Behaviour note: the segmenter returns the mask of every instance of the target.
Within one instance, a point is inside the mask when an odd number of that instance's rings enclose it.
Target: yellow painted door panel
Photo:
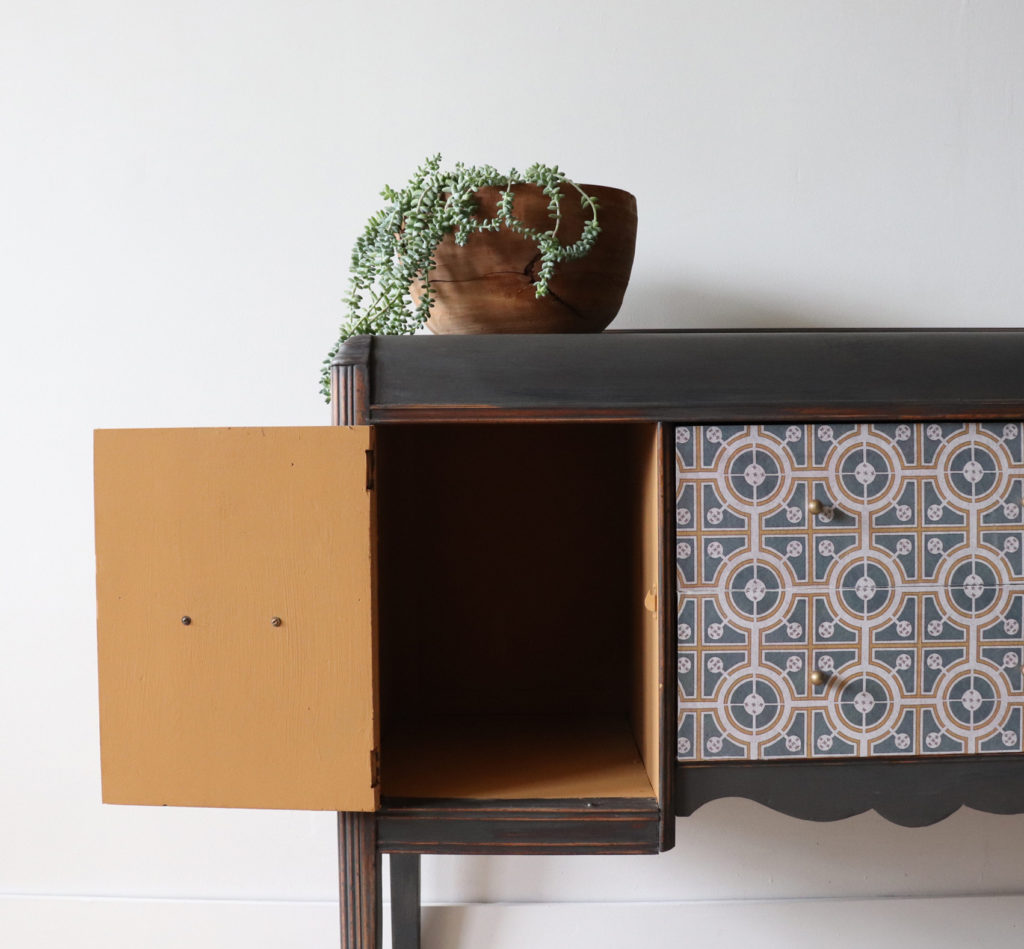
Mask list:
[[[372,447],[370,428],[296,428],[102,430],[95,432],[95,489],[101,741],[104,802],[123,803],[369,811],[379,803],[372,761],[377,745],[373,492],[367,488],[367,451]]]

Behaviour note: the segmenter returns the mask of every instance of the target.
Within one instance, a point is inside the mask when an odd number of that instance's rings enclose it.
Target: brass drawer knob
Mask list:
[[[815,516],[822,512],[824,508],[822,502],[813,498],[808,501],[807,510],[810,515]]]
[[[815,686],[819,686],[824,685],[828,677],[827,673],[819,669],[814,669],[809,676],[810,682]]]

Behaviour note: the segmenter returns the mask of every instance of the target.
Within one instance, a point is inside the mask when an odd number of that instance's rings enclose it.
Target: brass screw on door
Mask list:
[[[813,516],[820,514],[823,510],[823,506],[822,502],[813,498],[808,501],[807,508],[809,514]]]
[[[828,677],[826,673],[819,669],[814,669],[809,676],[810,682],[815,686],[819,686],[824,685]]]
[[[282,625],[282,621],[280,617],[274,616],[271,620],[271,625],[274,627],[279,627]]]

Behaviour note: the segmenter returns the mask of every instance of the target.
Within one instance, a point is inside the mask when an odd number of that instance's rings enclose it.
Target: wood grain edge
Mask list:
[[[1018,420],[1024,416],[1024,402],[1014,400],[919,404],[915,403],[839,402],[808,405],[783,402],[733,403],[716,401],[705,403],[633,405],[626,407],[563,404],[542,407],[506,405],[437,404],[429,405],[370,405],[365,418],[372,423],[485,422],[521,422],[600,421],[645,422],[671,420],[678,424],[717,422],[721,423],[762,422],[767,418],[775,422],[840,420],[869,422],[930,420],[937,419],[955,421]]]
[[[675,815],[672,805],[675,793],[677,720],[676,715],[676,678],[677,656],[675,576],[675,458],[674,423],[659,423],[658,436],[660,457],[661,529],[659,548],[659,572],[662,633],[661,679],[662,689],[661,753],[660,786],[658,796],[661,806],[660,851],[671,850],[675,844]]]
[[[343,344],[331,366],[331,398],[332,425],[360,425],[369,423],[370,362],[372,357],[372,336],[358,336],[348,340]]]
[[[881,333],[869,331],[778,333],[704,331],[692,334],[634,334],[387,337],[374,341],[373,419],[414,420],[419,412],[488,417],[511,411],[521,418],[534,411],[545,417],[664,419],[715,421],[830,417],[873,420],[925,417],[970,418],[1017,415],[1022,401],[1018,368],[1024,348],[1024,332],[1010,329],[995,336],[974,331]]]
[[[387,853],[566,854],[658,853],[660,809],[654,798],[527,801],[523,800],[478,802],[461,800],[386,801],[378,817],[378,849]]]
[[[377,840],[377,815],[373,813],[339,812],[338,818],[339,882],[339,901],[341,936],[341,949],[382,949],[382,911],[381,888],[382,863]]]

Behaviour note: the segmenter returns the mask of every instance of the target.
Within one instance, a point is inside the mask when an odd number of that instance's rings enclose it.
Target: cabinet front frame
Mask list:
[[[654,633],[658,641],[656,667],[659,708],[656,715],[657,747],[654,799],[558,799],[502,801],[384,799],[379,817],[384,850],[398,852],[465,852],[462,847],[471,846],[471,852],[520,853],[639,853],[665,851],[674,845],[675,762],[674,753],[675,712],[664,698],[675,675],[674,614],[670,607],[674,565],[669,555],[672,539],[666,516],[674,505],[671,476],[673,457],[668,445],[667,428],[657,418],[628,420],[655,424],[651,476],[657,481],[654,507],[658,516],[653,601],[638,605],[656,614]],[[426,424],[481,421],[491,423],[542,421],[512,413],[462,416],[443,407],[418,413],[414,418],[381,416],[371,408],[372,376],[369,363],[374,339],[363,337],[352,340],[332,368],[332,422],[337,425],[372,425],[377,427],[412,422]],[[473,841],[455,842],[450,831],[454,825],[463,830],[468,824],[452,825],[452,814],[474,826]],[[569,415],[556,419],[563,422],[624,421],[613,415],[594,417]],[[556,827],[561,843],[552,840],[551,829]],[[513,827],[512,840],[506,839],[506,827]]]
[[[435,421],[655,421],[665,425],[739,422],[1013,420],[1024,419],[1024,389],[1019,368],[1024,362],[1024,330],[843,330],[606,332],[595,336],[441,337],[418,339],[356,337],[345,346],[334,363],[334,420],[342,424]],[[1024,759],[1017,756],[996,758],[710,764],[678,764],[673,741],[663,741],[663,796],[681,817],[719,796],[743,796],[797,817],[828,821],[874,809],[896,822],[911,825],[935,822],[964,804],[993,813],[1024,813]],[[663,609],[667,682],[675,675],[675,616]],[[662,597],[675,589],[670,552],[663,547]],[[675,694],[666,694],[664,735],[675,735]],[[673,820],[662,820],[662,848],[674,842]],[[673,482],[671,453],[664,453],[665,484]],[[673,523],[675,499],[667,496],[665,522]]]

